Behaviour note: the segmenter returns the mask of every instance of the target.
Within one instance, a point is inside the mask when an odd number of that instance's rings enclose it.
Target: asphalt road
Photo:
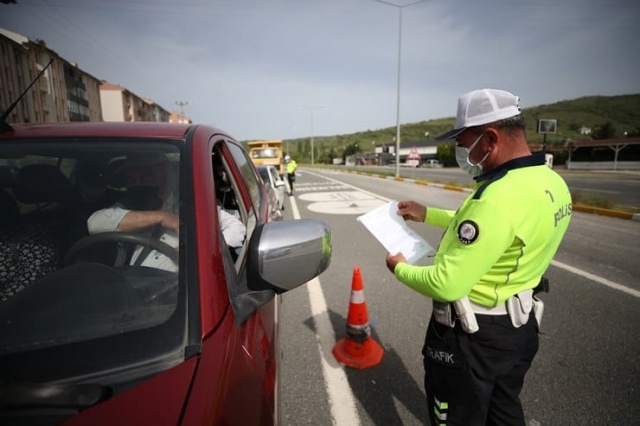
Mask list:
[[[556,167],[555,170],[564,177],[573,194],[587,200],[610,201],[616,204],[640,211],[640,171],[579,171],[567,170],[561,167]],[[420,179],[436,183],[442,183],[469,187],[474,184],[472,179],[456,166],[452,168],[400,168],[400,177],[412,179]],[[354,167],[340,166],[343,170],[373,173],[382,173],[395,174],[395,167],[362,166]]]
[[[426,423],[421,349],[427,322],[431,312],[430,301],[399,283],[384,266],[385,251],[355,218],[389,199],[415,199],[437,207],[456,208],[467,194],[435,187],[348,173],[314,170],[299,169],[295,196],[286,201],[285,218],[314,218],[326,221],[332,229],[333,253],[331,266],[317,280],[283,295],[280,310],[281,351],[281,417],[283,425],[421,425]],[[570,228],[547,275],[551,282],[551,292],[542,296],[546,304],[539,350],[521,396],[529,425],[572,425],[637,424],[640,414],[640,343],[635,330],[640,321],[640,222],[573,211]],[[331,353],[336,341],[344,337],[354,267],[361,269],[372,335],[384,350],[382,363],[359,371],[339,365]],[[413,228],[435,247],[440,239],[441,230],[412,223]]]

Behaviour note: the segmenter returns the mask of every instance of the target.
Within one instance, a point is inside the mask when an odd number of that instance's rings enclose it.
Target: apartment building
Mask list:
[[[149,98],[140,97],[126,88],[94,77],[74,64],[61,57],[41,40],[32,40],[19,34],[0,28],[0,113],[6,111],[30,85],[35,82],[7,118],[7,123],[33,123],[95,121],[140,121],[171,122],[171,113]],[[35,81],[40,72],[42,76]]]
[[[104,121],[129,122],[145,121],[158,122],[169,122],[170,113],[152,100],[148,98],[144,98],[139,96],[122,86],[102,80],[100,87],[100,98]]]
[[[58,55],[55,51],[49,48],[44,41],[38,40],[33,41],[19,34],[0,28],[0,110],[5,111],[34,81],[36,82],[20,101],[6,120],[10,123],[37,123],[83,121],[102,121],[102,114],[100,104],[99,80]],[[41,72],[41,77],[35,81]]]
[[[170,122],[171,115],[168,111],[157,104],[151,99],[145,97],[144,101],[147,102],[150,114],[151,120],[149,121],[162,122]]]

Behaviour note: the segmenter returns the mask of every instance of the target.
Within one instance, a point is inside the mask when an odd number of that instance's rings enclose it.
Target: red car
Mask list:
[[[274,211],[258,173],[240,143],[219,129],[202,125],[145,123],[79,123],[7,127],[0,135],[0,399],[0,424],[125,425],[270,425],[278,423],[278,345],[277,312],[279,294],[302,285],[326,270],[331,259],[331,233],[326,223],[312,220],[272,221]],[[225,220],[240,226],[240,243],[231,244],[238,234],[227,236]]]

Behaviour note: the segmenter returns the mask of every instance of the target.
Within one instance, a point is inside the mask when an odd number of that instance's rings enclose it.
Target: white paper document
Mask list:
[[[395,254],[402,252],[409,264],[413,264],[433,250],[433,249],[426,241],[407,225],[402,217],[397,214],[397,201],[392,201],[357,218],[376,238],[390,254]]]

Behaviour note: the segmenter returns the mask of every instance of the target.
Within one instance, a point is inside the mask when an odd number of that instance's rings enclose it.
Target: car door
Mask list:
[[[279,298],[272,290],[250,291],[247,279],[247,246],[258,225],[269,220],[269,207],[264,189],[256,170],[243,148],[236,142],[225,136],[216,135],[210,144],[209,153],[211,160],[211,185],[202,185],[214,189],[218,205],[241,221],[246,226],[246,236],[243,246],[234,253],[228,250],[221,228],[218,233],[219,246],[217,250],[222,256],[222,271],[213,270],[214,275],[226,283],[226,292],[221,294],[204,287],[200,292],[205,298],[223,300],[231,305],[212,333],[204,339],[201,369],[194,385],[194,392],[212,395],[204,403],[212,406],[185,412],[185,422],[199,422],[203,415],[196,412],[205,409],[208,421],[226,422],[230,424],[273,424],[276,413],[276,308]],[[210,388],[214,380],[221,385],[220,394],[213,395]],[[203,315],[207,314],[207,300],[201,300]],[[205,225],[198,233],[208,232]],[[208,282],[202,282],[201,286],[209,287]],[[257,309],[246,309],[253,304]],[[210,229],[217,228],[213,223]]]
[[[254,292],[253,297],[263,300],[270,299],[267,303],[261,305],[254,314],[247,318],[242,325],[242,338],[243,346],[251,356],[256,373],[262,380],[261,393],[260,398],[265,405],[263,409],[270,407],[274,409],[277,402],[276,378],[277,372],[277,332],[276,323],[277,307],[281,297],[264,290],[263,292]],[[228,161],[231,177],[242,195],[247,215],[246,220],[248,242],[256,228],[259,224],[269,221],[272,207],[258,172],[244,149],[236,142],[227,140],[224,146],[224,158]],[[244,288],[249,285],[244,260],[247,254],[244,250],[235,264],[236,275],[238,288]],[[243,317],[236,320],[242,321]]]
[[[285,183],[280,177],[275,167],[270,167],[268,171],[269,171],[270,178],[278,201],[278,207],[280,210],[284,209],[284,191]]]

